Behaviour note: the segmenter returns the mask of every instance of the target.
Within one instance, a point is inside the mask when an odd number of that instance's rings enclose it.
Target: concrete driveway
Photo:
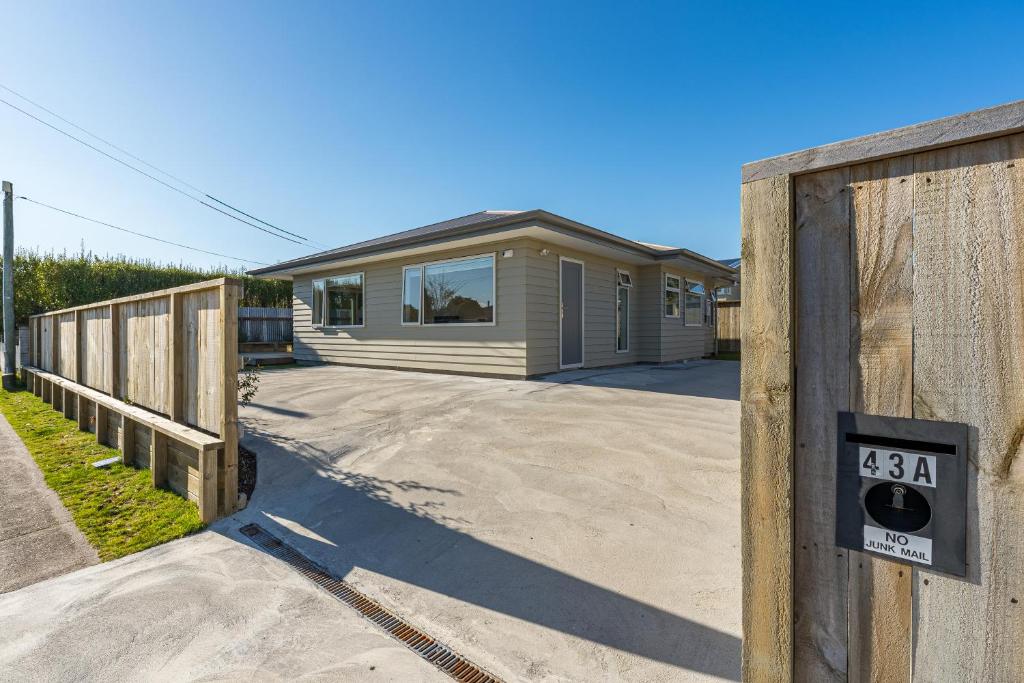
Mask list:
[[[244,444],[259,454],[259,483],[250,507],[218,525],[225,529],[255,522],[476,663],[507,680],[740,680],[739,363],[706,361],[669,366],[563,373],[545,381],[501,380],[326,366],[265,371],[256,402],[241,411]]]
[[[0,681],[293,681],[297,680],[407,683],[451,681],[448,677],[283,563],[245,544],[243,536],[209,531],[113,561],[68,574],[0,596]]]

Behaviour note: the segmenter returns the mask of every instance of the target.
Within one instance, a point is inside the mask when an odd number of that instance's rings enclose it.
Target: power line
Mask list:
[[[167,240],[119,226],[63,209],[21,195],[17,198],[76,218],[108,227],[123,232],[170,245],[214,256],[260,265],[270,265],[263,262],[215,252]]]
[[[191,189],[204,197],[271,228],[279,232],[319,246],[325,246],[299,234],[286,230],[226,203],[182,179],[148,162],[107,140],[87,130],[48,108],[32,100],[0,83],[1,88],[95,139],[167,177]],[[271,235],[297,244],[301,243],[270,231],[260,226],[240,218],[232,214],[216,208],[199,198],[118,158],[22,109],[4,99],[0,99],[2,103],[95,151],[160,184],[242,223]]]
[[[126,167],[184,196],[247,225],[284,240],[301,245],[301,242],[278,234],[214,207],[206,202],[124,161],[57,127],[12,104],[6,100],[0,98],[1,102],[50,128]]]
[[[7,91],[76,129],[103,143],[127,156],[199,193],[205,194],[202,190],[179,178],[155,166],[111,142],[85,129],[50,109],[38,103],[18,92],[0,83],[0,88]]]

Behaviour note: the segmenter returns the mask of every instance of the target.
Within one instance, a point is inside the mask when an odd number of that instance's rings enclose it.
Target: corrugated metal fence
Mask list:
[[[292,308],[244,307],[240,307],[238,317],[239,342],[291,342],[293,338],[292,313]]]

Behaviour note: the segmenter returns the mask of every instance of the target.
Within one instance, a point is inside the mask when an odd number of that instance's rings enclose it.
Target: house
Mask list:
[[[731,284],[735,270],[687,249],[636,242],[542,210],[484,211],[249,271],[252,276],[293,280],[295,360],[524,378],[563,370],[635,363],[660,363],[697,358],[714,353],[715,341],[713,294],[717,288]]]
[[[739,277],[739,273],[741,265],[741,259],[737,257],[733,258],[720,260],[718,262],[735,270],[736,274],[735,283],[729,286],[720,288],[717,291],[718,300],[723,301],[741,301],[741,286]]]

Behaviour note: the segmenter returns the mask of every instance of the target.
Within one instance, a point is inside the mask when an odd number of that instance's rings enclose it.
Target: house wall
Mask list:
[[[551,373],[559,371],[559,260],[562,256],[584,261],[584,367],[598,367],[634,363],[641,359],[640,313],[638,304],[639,288],[638,281],[641,267],[541,242],[531,241],[525,251],[527,262],[526,298],[528,315],[527,338],[527,368],[530,375]],[[634,282],[630,295],[629,348],[628,352],[616,352],[616,269],[630,272]],[[544,257],[539,252],[546,247],[550,253]]]
[[[584,261],[584,367],[600,367],[645,362],[664,362],[701,357],[713,352],[714,329],[705,327],[684,327],[682,320],[663,317],[663,272],[668,272],[692,279],[702,278],[657,264],[638,266],[530,239],[518,239],[460,249],[440,251],[427,257],[404,258],[348,268],[326,270],[296,278],[293,284],[294,357],[301,362],[330,362],[362,366],[520,377],[559,372],[559,256]],[[496,326],[407,326],[401,325],[402,269],[405,265],[496,252]],[[318,278],[364,272],[365,325],[361,328],[332,329],[315,326],[311,322],[312,281]],[[634,285],[630,292],[629,351],[616,353],[616,269],[630,271]],[[501,252],[511,249],[514,256],[503,257]]]
[[[658,362],[669,362],[699,358],[714,353],[714,341],[715,329],[703,323],[699,325],[689,326],[685,325],[683,313],[679,318],[664,317],[664,275],[668,274],[692,281],[704,282],[705,291],[710,292],[710,279],[700,275],[673,267],[662,267],[659,282],[659,311],[661,342]],[[684,298],[681,291],[681,309]]]
[[[404,258],[320,272],[296,278],[293,284],[294,357],[301,362],[330,362],[362,366],[520,377],[526,376],[526,258],[522,241],[512,240],[460,249],[440,251],[427,257]],[[492,326],[461,325],[439,326],[405,326],[401,325],[402,267],[416,263],[483,254],[496,252],[496,324]],[[315,327],[311,322],[312,279],[357,272],[364,272],[364,327],[336,329]],[[513,257],[502,257],[502,251],[513,249]]]

